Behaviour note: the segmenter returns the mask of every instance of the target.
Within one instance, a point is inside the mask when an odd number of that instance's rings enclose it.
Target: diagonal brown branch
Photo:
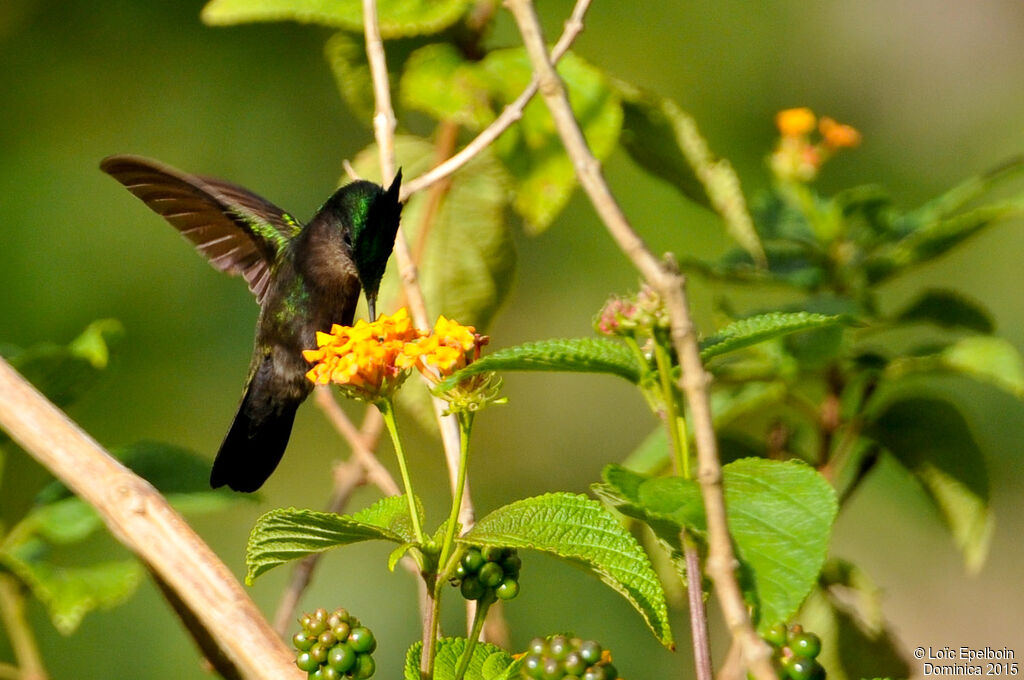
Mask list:
[[[4,361],[0,359],[0,425],[21,446],[98,512],[115,537],[141,558],[154,573],[173,590],[207,635],[216,641],[231,666],[220,669],[223,675],[270,680],[305,677],[294,665],[294,658],[263,618],[258,609],[225,565],[150,484],[120,464]]]
[[[775,679],[776,675],[771,665],[769,649],[753,629],[735,574],[736,559],[732,549],[726,518],[720,464],[712,421],[707,388],[710,378],[701,364],[696,333],[689,311],[684,278],[673,263],[656,258],[632,226],[615,199],[601,171],[600,164],[591,152],[572,111],[565,88],[549,58],[537,16],[531,0],[506,0],[506,5],[513,14],[540,83],[540,89],[568,154],[574,164],[580,182],[610,234],[652,287],[662,295],[670,314],[672,339],[682,367],[681,385],[690,406],[699,463],[698,477],[707,515],[709,551],[706,570],[713,580],[724,615],[733,637],[741,647],[746,664],[759,680]]]

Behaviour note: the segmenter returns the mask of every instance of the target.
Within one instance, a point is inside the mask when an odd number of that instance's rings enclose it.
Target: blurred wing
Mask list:
[[[301,224],[275,205],[241,187],[225,181],[188,174],[152,160],[136,156],[118,155],[105,158],[100,165],[102,170],[116,179],[155,212],[165,218],[203,254],[217,270],[244,277],[258,302],[262,303],[270,280],[271,268],[276,258],[301,229]]]

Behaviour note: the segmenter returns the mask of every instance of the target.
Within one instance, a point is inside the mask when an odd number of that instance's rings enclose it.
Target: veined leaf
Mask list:
[[[940,355],[943,366],[948,369],[962,373],[978,380],[990,383],[1005,390],[1018,397],[1024,399],[1024,362],[1015,347],[1008,341],[1002,338],[973,336],[960,339],[942,351]]]
[[[494,119],[495,115],[488,101],[489,84],[480,69],[479,63],[467,60],[454,45],[447,43],[433,43],[419,49],[410,56],[405,65],[399,85],[400,98],[404,107],[422,111],[440,121],[454,121],[470,129],[482,129]]]
[[[902,323],[927,322],[946,328],[963,328],[986,334],[992,333],[995,329],[992,317],[980,304],[968,299],[955,290],[933,289],[924,292],[895,316],[895,320]]]
[[[835,326],[844,322],[843,316],[801,312],[773,312],[743,319],[733,322],[714,335],[701,341],[701,359],[706,361],[726,353],[734,351],[775,338],[802,331]]]
[[[623,344],[607,338],[578,338],[574,339],[554,339],[538,341],[502,349],[484,356],[444,381],[440,388],[445,389],[470,376],[491,371],[551,371],[605,373],[620,376],[634,383],[639,382],[643,369],[632,352]]]
[[[483,642],[477,642],[473,649],[469,664],[463,677],[467,680],[514,680],[519,678],[523,660],[513,658],[509,653],[497,646]],[[467,643],[466,638],[446,637],[438,640],[435,652],[434,680],[453,680],[461,658],[466,649]],[[404,680],[421,680],[420,667],[422,651],[422,641],[418,641],[407,650],[404,672]]]
[[[245,580],[250,585],[260,575],[280,564],[339,546],[368,540],[381,539],[400,544],[414,541],[405,496],[385,497],[368,508],[351,516],[291,508],[273,510],[260,517],[253,529],[248,542],[246,558],[248,572]]]
[[[201,19],[209,25],[227,25],[263,21],[293,21],[319,24],[354,31],[363,31],[361,0],[210,0],[202,10]],[[384,39],[436,33],[451,25],[461,17],[470,4],[470,0],[378,0],[377,7],[381,35]]]
[[[614,88],[621,98],[623,113],[622,143],[627,152],[642,167],[673,185],[685,196],[705,207],[712,207],[722,216],[729,235],[759,263],[765,263],[765,254],[742,192],[737,175],[727,160],[715,158],[698,130],[695,120],[671,100],[620,81],[614,81]]]
[[[460,540],[465,543],[477,545],[493,545],[537,550],[554,555],[587,569],[626,598],[643,617],[655,635],[666,647],[674,648],[663,590],[646,554],[636,540],[607,509],[597,502],[584,496],[567,493],[554,493],[521,500],[497,509],[483,518]]]
[[[914,397],[898,400],[886,405],[874,416],[867,434],[884,447],[919,481],[943,518],[964,558],[968,571],[977,572],[985,562],[993,533],[994,521],[990,505],[990,488],[983,455],[962,413],[950,402],[935,398]]]
[[[0,564],[8,568],[24,583],[28,586],[34,597],[45,606],[55,627],[63,634],[68,635],[75,631],[86,614],[93,610],[111,608],[128,599],[136,590],[142,579],[143,569],[136,560],[113,561],[78,567],[62,567],[34,558],[35,547],[29,541],[13,550],[0,551]]]
[[[566,153],[542,98],[536,96],[525,108],[522,119],[503,134],[494,144],[496,154],[516,180],[513,208],[524,218],[528,232],[539,233],[546,229],[567,203],[576,183],[574,168]],[[616,147],[622,120],[622,111],[617,95],[611,90],[603,73],[570,51],[558,63],[557,70],[567,88],[571,106],[593,154],[601,161]],[[495,110],[500,110],[517,98],[532,79],[533,69],[523,47],[490,51],[478,66],[489,84]]]

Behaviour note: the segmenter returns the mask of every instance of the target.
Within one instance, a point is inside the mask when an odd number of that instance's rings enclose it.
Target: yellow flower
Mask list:
[[[816,121],[815,114],[807,107],[794,108],[788,109],[777,112],[775,119],[776,124],[783,137],[796,137],[808,134],[814,129]]]
[[[476,333],[474,327],[461,325],[441,315],[438,319],[431,334],[406,344],[403,350],[403,357],[398,361],[402,366],[415,366],[429,379],[435,383],[463,368],[475,358],[479,357],[481,348],[488,342],[489,338]]]
[[[306,374],[307,379],[317,384],[336,383],[351,397],[372,401],[390,395],[408,376],[408,366],[400,365],[399,360],[406,344],[422,336],[422,332],[414,328],[406,310],[402,308],[392,316],[383,315],[371,324],[361,319],[353,326],[334,325],[329,333],[316,332],[317,349],[304,350],[303,357],[314,365]]]
[[[858,146],[861,140],[860,132],[851,126],[838,123],[830,117],[822,117],[819,124],[819,130],[826,146],[835,149],[846,147],[849,148]]]

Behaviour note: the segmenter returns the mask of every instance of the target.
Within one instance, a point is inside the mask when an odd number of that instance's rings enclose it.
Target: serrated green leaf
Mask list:
[[[805,312],[773,312],[735,321],[719,331],[715,335],[701,341],[701,357],[703,361],[708,361],[723,354],[741,349],[775,338],[802,331],[830,327],[841,324],[844,320],[842,316],[820,314]]]
[[[909,678],[912,672],[901,652],[903,645],[899,643],[894,633],[886,627],[874,629],[867,626],[837,598],[829,592],[815,589],[808,597],[797,618],[804,628],[818,635],[822,643],[822,650],[817,659],[826,670],[829,680],[861,680],[867,678]]]
[[[983,566],[988,553],[994,526],[994,519],[990,504],[990,488],[983,455],[964,417],[954,404],[937,398],[911,397],[887,403],[874,417],[866,434],[884,447],[919,481],[943,518],[964,558],[968,571],[975,572]]]
[[[228,25],[265,21],[293,21],[318,24],[354,31],[362,31],[362,3],[358,0],[210,0],[201,12],[202,21],[210,25]],[[384,39],[436,33],[451,25],[461,17],[470,4],[470,0],[378,0],[377,7],[381,35]]]
[[[283,563],[340,546],[368,540],[380,539],[400,544],[414,540],[405,496],[385,497],[368,508],[351,516],[291,508],[270,511],[258,519],[249,538],[246,555],[247,571],[246,582],[251,585],[258,576]]]
[[[807,291],[818,289],[827,278],[820,253],[811,244],[776,240],[765,240],[763,244],[768,268],[757,266],[750,254],[742,249],[735,249],[728,252],[717,262],[706,262],[692,258],[680,259],[680,265],[683,270],[696,272],[708,278],[736,283],[755,284],[773,284],[790,286]]]
[[[420,48],[407,59],[399,84],[399,94],[402,104],[406,107],[424,112],[440,121],[452,121],[471,129],[482,129],[496,117],[488,102],[488,82],[481,72],[478,63],[467,60],[454,45],[447,43],[435,43]]]
[[[489,643],[477,642],[474,646],[469,664],[463,677],[467,680],[511,680],[519,678],[522,661],[514,659],[507,651]],[[434,680],[453,680],[461,658],[466,649],[467,643],[466,638],[446,637],[438,640],[435,652]],[[421,680],[420,667],[422,651],[422,641],[413,644],[407,652],[404,670],[404,680]]]
[[[370,68],[362,42],[346,32],[340,32],[333,35],[326,43],[324,49],[324,56],[330,67],[341,95],[356,119],[369,123],[372,119],[375,107]],[[389,76],[393,64],[389,59]],[[389,83],[395,81],[389,77]]]
[[[729,529],[736,544],[737,556],[746,566],[751,582],[746,584],[757,596],[759,629],[763,630],[793,614],[813,587],[825,558],[832,526],[838,510],[835,492],[825,479],[812,468],[804,464],[749,458],[732,462],[723,467],[723,482]]]
[[[29,542],[13,550],[0,551],[0,564],[9,569],[29,588],[33,596],[45,606],[54,625],[62,634],[69,635],[75,631],[86,614],[97,609],[108,609],[125,601],[135,592],[143,577],[143,570],[140,564],[134,560],[113,561],[78,567],[57,566],[35,558],[35,549]]]
[[[433,218],[426,234],[421,231],[428,200],[425,193],[413,196],[403,209],[402,224],[411,248],[418,250],[421,237],[426,237],[420,261],[420,281],[430,314],[442,314],[465,325],[472,325],[482,332],[487,328],[510,288],[515,268],[516,256],[511,229],[504,216],[507,199],[507,180],[499,165],[489,153],[483,153],[451,178],[451,184]],[[400,135],[395,141],[396,156],[406,175],[412,177],[427,171],[434,163],[434,144],[419,138]],[[378,155],[374,145],[357,155],[353,164],[360,176],[379,181]],[[399,291],[398,268],[391,266],[381,285],[381,298],[387,299]]]
[[[883,630],[885,623],[882,607],[882,591],[866,571],[850,561],[838,558],[829,558],[823,567],[819,580],[820,587],[829,592],[843,591],[850,596],[843,598],[852,604],[851,612],[855,614],[857,619],[871,632],[879,632]]]
[[[584,567],[626,598],[643,617],[657,638],[668,648],[674,647],[668,619],[664,593],[646,554],[636,540],[607,509],[598,502],[581,495],[566,493],[553,493],[514,502],[494,511],[481,519],[460,541],[470,544],[503,546],[543,551]]]
[[[548,371],[605,373],[620,376],[634,383],[639,382],[642,369],[633,353],[622,343],[607,338],[576,338],[543,340],[506,348],[484,356],[450,377],[440,385],[439,389],[448,389],[467,377],[491,371]]]
[[[641,474],[652,475],[664,469],[670,461],[669,446],[667,430],[664,426],[657,426],[622,462],[622,467]]]
[[[940,289],[932,289],[924,292],[910,303],[894,317],[896,321],[902,323],[927,322],[945,328],[962,328],[976,331],[980,333],[989,334],[995,330],[992,317],[980,304],[965,297],[957,291]]]
[[[513,207],[524,218],[527,230],[535,234],[546,229],[565,206],[576,184],[574,167],[565,152],[546,106],[540,97],[535,97],[527,106],[520,121],[504,133],[495,143],[495,152],[518,182],[514,192]],[[557,70],[567,88],[571,105],[592,153],[601,161],[616,147],[622,120],[622,109],[617,96],[611,89],[603,72],[569,51],[558,63]],[[489,83],[495,109],[499,110],[516,99],[530,82],[534,70],[523,47],[491,51],[478,65]]]

